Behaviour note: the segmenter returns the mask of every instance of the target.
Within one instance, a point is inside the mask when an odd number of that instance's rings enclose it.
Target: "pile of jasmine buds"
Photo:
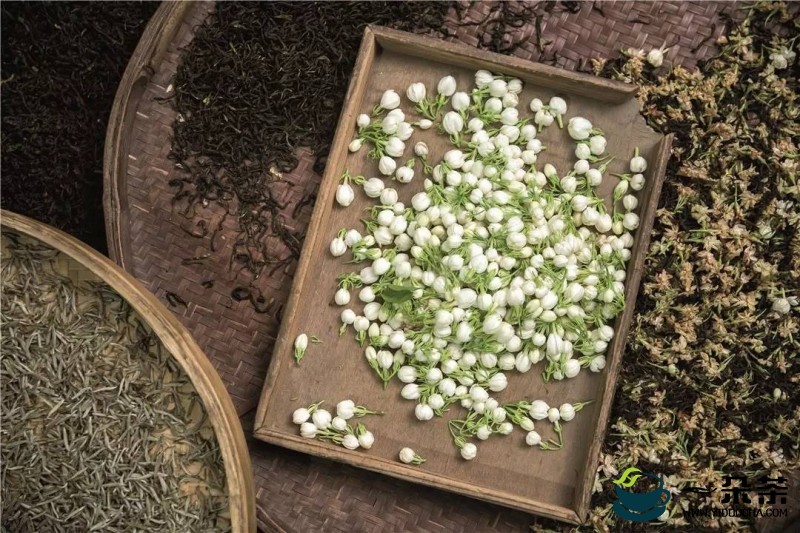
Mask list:
[[[299,426],[299,430],[302,437],[331,442],[338,444],[350,450],[363,449],[370,449],[374,442],[374,436],[362,422],[354,426],[349,425],[348,421],[354,418],[359,418],[369,415],[379,415],[384,413],[371,410],[363,406],[357,406],[353,401],[348,399],[338,403],[336,407],[336,417],[332,416],[330,412],[320,407],[323,401],[312,404],[304,408],[298,408],[293,412],[292,421]]]
[[[508,371],[526,372],[541,362],[544,381],[572,379],[584,369],[598,373],[606,366],[605,352],[615,333],[610,324],[623,309],[626,269],[639,220],[635,193],[644,187],[647,162],[636,150],[629,162],[629,173],[617,174],[612,213],[596,193],[609,163],[604,133],[584,117],[567,118],[567,102],[556,96],[546,104],[536,97],[528,104],[533,116],[521,118],[518,108],[522,81],[482,71],[475,73],[475,87],[460,93],[451,75],[440,80],[435,98],[427,98],[425,84],[413,83],[406,93],[423,119],[416,124],[425,129],[439,122],[439,129],[453,145],[435,165],[425,143],[417,143],[413,151],[423,163],[424,191],[413,196],[410,207],[398,201],[397,191],[379,178],[353,177],[346,171],[335,197],[342,207],[349,206],[355,196],[350,183],[361,185],[367,197],[379,199],[364,221],[365,235],[355,229],[342,229],[329,247],[337,258],[350,251],[354,263],[367,263],[361,270],[340,277],[334,299],[338,305],[347,306],[354,291],[364,305],[361,314],[350,308],[341,311],[342,331],[351,326],[367,360],[385,385],[396,377],[405,384],[400,395],[416,403],[415,416],[422,421],[441,415],[458,401],[470,414],[449,426],[464,459],[473,459],[477,449],[467,438],[511,433],[515,424],[528,431],[527,443],[548,450],[561,448],[560,421],[570,420],[585,403],[549,408],[545,418],[553,424],[560,441],[543,441],[532,428],[542,404],[522,402],[501,405],[490,395],[506,389]],[[413,127],[405,119],[397,92],[387,91],[371,114],[358,117],[358,132],[350,150],[358,151],[364,142],[370,143],[381,174],[406,184],[414,178],[414,160],[397,166]],[[566,130],[575,143],[576,162],[564,171],[538,161],[546,148],[536,135],[554,123]]]

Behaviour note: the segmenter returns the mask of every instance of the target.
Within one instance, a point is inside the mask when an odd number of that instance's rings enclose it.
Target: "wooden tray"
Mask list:
[[[297,272],[256,417],[256,437],[278,445],[542,515],[575,523],[586,520],[591,488],[634,305],[672,139],[652,132],[639,114],[633,86],[579,74],[375,26],[366,30]],[[477,460],[467,463],[460,458],[450,439],[445,417],[423,424],[413,418],[413,404],[400,399],[397,380],[383,391],[351,335],[338,336],[340,307],[329,304],[339,275],[353,270],[353,266],[331,256],[327,247],[341,227],[361,229],[361,212],[375,203],[358,191],[355,203],[345,210],[334,206],[334,193],[345,167],[354,175],[376,175],[375,162],[367,159],[366,149],[351,157],[346,147],[354,135],[355,117],[378,102],[383,91],[391,87],[403,95],[410,82],[423,81],[430,89],[442,75],[455,75],[460,87],[472,86],[474,71],[481,68],[521,78],[527,86],[520,96],[521,115],[528,116],[527,104],[535,95],[545,100],[556,94],[566,98],[570,116],[583,116],[608,133],[608,153],[617,156],[607,172],[624,172],[636,145],[649,162],[646,188],[639,193],[641,225],[636,232],[626,291],[626,308],[616,321],[617,334],[609,347],[607,371],[549,385],[543,384],[537,372],[509,377],[509,389],[498,395],[498,400],[544,399],[555,406],[565,401],[594,401],[576,419],[565,426],[565,447],[556,453],[527,448],[519,431],[507,438],[494,438],[480,444]],[[369,452],[345,450],[341,447],[300,437],[291,417],[292,410],[323,399],[331,406],[346,398],[386,412],[385,416],[368,419],[377,441]],[[548,149],[540,162],[552,162],[559,168],[574,161],[572,140],[555,126],[540,135]],[[316,334],[323,344],[310,346],[300,366],[293,360],[293,341],[299,333]],[[428,459],[422,467],[405,466],[397,461],[398,450],[408,445]],[[416,132],[407,145],[423,139],[440,158],[447,141],[431,132]],[[408,203],[412,195],[423,188],[419,176],[409,185],[397,187],[401,201]],[[607,176],[598,193],[609,201],[616,180]]]
[[[70,266],[70,275],[78,279],[97,279],[107,284],[129,303],[143,321],[153,330],[165,347],[187,373],[202,400],[218,440],[225,468],[230,509],[232,531],[239,533],[255,532],[256,528],[254,487],[251,466],[244,435],[232,403],[219,377],[204,354],[186,330],[168,310],[148,291],[119,267],[80,241],[54,228],[20,215],[7,211],[0,211],[0,224],[3,230],[11,230],[38,240],[59,251],[81,267],[78,271]]]

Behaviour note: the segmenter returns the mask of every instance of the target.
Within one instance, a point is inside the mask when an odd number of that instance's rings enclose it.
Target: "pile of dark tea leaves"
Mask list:
[[[298,165],[297,148],[311,148],[317,162],[313,169],[319,174],[323,169],[365,26],[373,23],[410,31],[441,31],[450,4],[435,2],[287,2],[235,3],[219,2],[214,11],[196,31],[191,43],[184,51],[173,83],[174,93],[169,97],[178,113],[170,157],[186,172],[171,183],[175,188],[174,205],[189,217],[197,216],[200,236],[210,234],[211,251],[215,251],[215,236],[228,216],[236,218],[240,232],[231,255],[237,267],[250,273],[253,278],[299,257],[304,236],[290,231],[280,213],[283,207],[271,184]],[[210,229],[201,209],[210,204],[223,207],[226,214]],[[267,246],[267,237],[278,237],[290,252],[288,257],[278,257]],[[304,205],[314,202],[313,196],[299,201]]]
[[[789,479],[788,516],[796,512],[797,477],[800,466],[800,404],[797,393],[800,382],[800,100],[800,5],[780,2],[759,2],[742,6],[718,42],[719,54],[692,70],[669,64],[669,51],[663,66],[657,69],[646,61],[646,51],[626,50],[618,59],[594,61],[597,74],[636,84],[643,115],[652,128],[676,135],[656,218],[607,437],[596,482],[592,525],[596,531],[645,531],[650,525],[621,521],[612,511],[614,480],[631,465],[662,476],[673,496],[666,527],[695,531],[707,530],[752,531],[756,520],[753,515],[691,516],[687,509],[727,510],[725,476],[742,476],[750,487],[764,486],[764,477]],[[766,515],[758,521],[770,530],[779,518]],[[691,494],[690,486],[711,490],[709,494]],[[749,506],[765,507],[754,494]]]
[[[151,331],[119,295],[102,282],[75,282],[65,275],[75,264],[56,250],[14,232],[2,232],[2,358],[0,363],[2,390],[0,473],[2,480],[2,529],[11,532],[162,531],[213,532],[231,530],[224,468],[218,443],[201,401],[189,379]]]
[[[102,186],[103,150],[107,121],[119,81],[147,21],[158,6],[158,2],[2,2],[2,8],[2,158],[2,207],[29,216],[66,231],[102,251],[106,249],[102,202]]]

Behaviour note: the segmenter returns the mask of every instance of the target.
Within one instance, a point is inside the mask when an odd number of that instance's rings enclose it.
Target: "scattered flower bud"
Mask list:
[[[380,101],[380,105],[383,109],[392,110],[396,108],[400,105],[400,98],[398,94],[393,90],[388,90],[383,93]]]

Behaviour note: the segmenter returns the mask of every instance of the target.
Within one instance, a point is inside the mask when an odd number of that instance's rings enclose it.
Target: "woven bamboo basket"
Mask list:
[[[76,281],[102,281],[119,294],[158,337],[167,351],[171,354],[187,374],[201,399],[214,429],[224,463],[229,501],[232,531],[239,533],[255,532],[256,526],[253,483],[251,465],[243,432],[232,403],[219,377],[202,351],[188,332],[158,300],[131,276],[109,260],[76,239],[51,227],[23,216],[3,210],[0,214],[0,223],[3,231],[13,231],[50,246],[68,258],[68,264],[64,269],[69,278]]]
[[[195,29],[213,12],[214,2],[164,2],[150,21],[121,81],[109,121],[104,154],[104,205],[110,257],[165,303],[169,292],[180,296],[188,305],[169,308],[203,348],[226,385],[244,426],[250,429],[279,325],[281,308],[288,298],[295,266],[287,267],[257,281],[273,312],[256,313],[250,303],[232,301],[231,292],[238,284],[229,269],[229,256],[219,252],[200,265],[183,265],[182,260],[208,250],[208,243],[189,235],[180,225],[187,222],[172,210],[173,191],[167,183],[180,174],[168,158],[175,110],[163,101],[178,66],[181,48],[190,43]],[[530,515],[386,477],[250,440],[249,445],[253,463],[259,526],[269,531],[517,531],[527,529],[533,519]],[[559,5],[542,16],[539,33],[534,22],[512,29],[507,39],[522,44],[513,51],[514,56],[574,70],[587,70],[589,58],[616,56],[620,49],[670,47],[668,61],[690,67],[714,53],[714,42],[725,28],[719,14],[737,9],[731,2],[610,2],[576,2],[577,8]],[[322,177],[313,171],[315,159],[310,153],[301,151],[299,167],[283,175],[284,193],[276,199],[288,207],[285,216],[291,230],[302,234],[308,224],[313,205],[292,211],[301,199],[316,192]],[[491,16],[497,1],[466,4],[460,20],[453,9],[446,24],[452,39],[481,47],[480,21]],[[231,242],[237,233],[233,220],[216,237]],[[201,289],[201,281],[215,279],[213,289]]]

